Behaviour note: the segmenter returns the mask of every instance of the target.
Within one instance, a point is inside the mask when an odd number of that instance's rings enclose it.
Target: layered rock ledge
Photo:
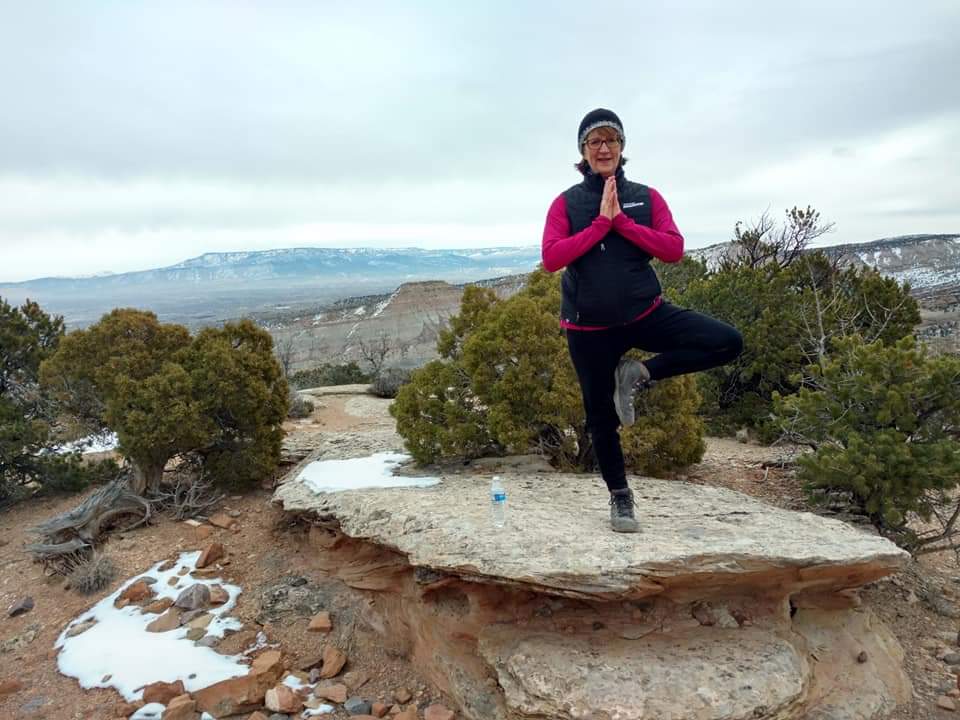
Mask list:
[[[879,718],[910,697],[910,684],[901,668],[902,652],[892,634],[858,601],[857,588],[903,567],[909,556],[889,541],[834,520],[781,510],[729,489],[632,477],[642,533],[627,536],[610,532],[606,490],[594,476],[510,473],[503,475],[509,496],[507,527],[498,530],[489,523],[488,476],[447,475],[436,487],[316,493],[298,480],[296,470],[275,494],[285,510],[311,518],[316,569],[371,593],[368,619],[399,652],[408,654],[459,702],[466,717],[478,720],[532,718],[609,720],[775,718]]]

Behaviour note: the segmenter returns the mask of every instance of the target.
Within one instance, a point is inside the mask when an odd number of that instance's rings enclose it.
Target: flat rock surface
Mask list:
[[[646,638],[636,641],[551,634],[527,634],[515,627],[493,626],[480,637],[480,652],[495,670],[509,709],[526,717],[547,717],[559,720],[590,718],[616,718],[620,720],[640,720],[650,718],[695,718],[699,720],[725,720],[780,717],[781,713],[802,701],[810,669],[807,663],[788,641],[756,628],[731,629],[701,628],[693,632]]]
[[[288,511],[312,512],[337,519],[344,533],[395,549],[408,556],[410,563],[474,579],[532,586],[541,591],[588,597],[642,596],[662,592],[664,583],[676,586],[688,582],[736,585],[747,574],[761,579],[779,570],[776,581],[791,590],[804,588],[816,577],[821,589],[854,587],[899,569],[910,556],[887,540],[835,520],[779,509],[725,488],[646,478],[631,478],[642,533],[618,535],[610,530],[607,491],[595,476],[556,474],[551,476],[507,474],[502,477],[508,493],[507,527],[497,529],[490,523],[489,476],[444,476],[441,484],[431,488],[376,489],[317,494],[293,478],[277,489],[274,499]]]

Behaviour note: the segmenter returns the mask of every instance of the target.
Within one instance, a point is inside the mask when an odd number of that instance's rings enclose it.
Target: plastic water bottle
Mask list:
[[[490,492],[491,498],[491,519],[494,526],[500,528],[504,527],[506,523],[506,514],[507,494],[499,476],[494,476],[492,480]]]

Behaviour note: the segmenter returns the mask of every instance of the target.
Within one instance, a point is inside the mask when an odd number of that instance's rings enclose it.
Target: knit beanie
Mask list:
[[[613,111],[607,109],[599,108],[586,114],[580,124],[578,131],[578,151],[582,150],[583,145],[588,134],[595,129],[602,127],[610,127],[616,130],[619,134],[622,142],[625,146],[625,135],[622,124],[619,118]]]

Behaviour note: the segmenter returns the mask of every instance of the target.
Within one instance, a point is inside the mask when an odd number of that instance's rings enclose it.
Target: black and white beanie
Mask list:
[[[607,109],[599,108],[586,114],[580,124],[578,131],[578,151],[582,150],[585,141],[589,133],[594,130],[601,127],[610,127],[614,129],[619,133],[622,142],[625,146],[625,135],[622,124],[619,118],[613,111]]]

